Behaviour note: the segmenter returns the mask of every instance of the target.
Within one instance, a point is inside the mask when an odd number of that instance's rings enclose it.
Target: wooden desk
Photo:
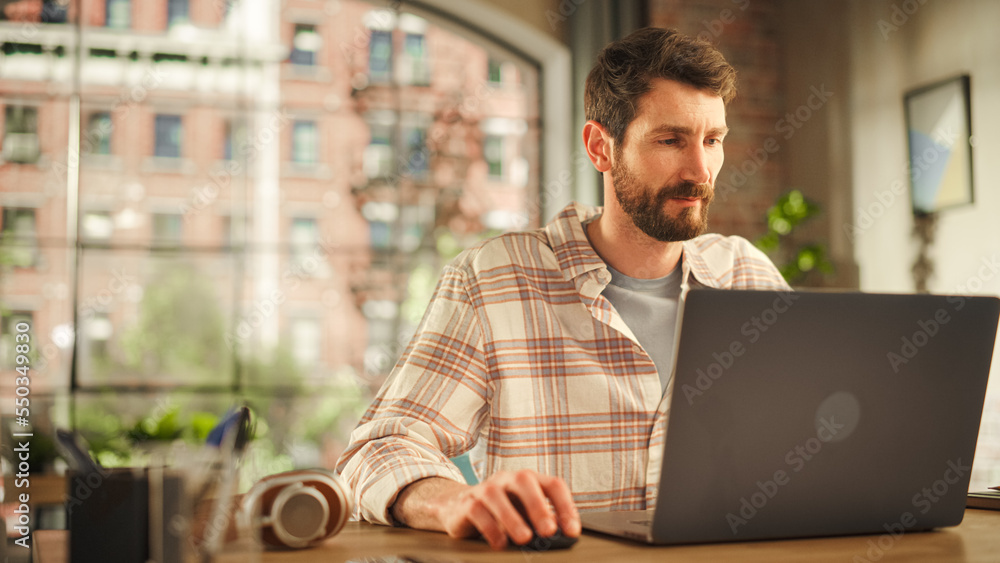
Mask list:
[[[652,547],[585,533],[577,544],[568,550],[540,553],[511,549],[501,552],[492,552],[484,542],[473,540],[454,540],[442,534],[351,522],[336,536],[318,547],[302,551],[265,552],[261,558],[263,563],[298,563],[355,561],[369,563],[401,563],[407,561],[430,563],[544,561],[548,562],[595,561],[661,562],[665,559],[698,562],[739,561],[745,563],[814,562],[862,563],[867,562],[971,562],[994,563],[1000,559],[1000,512],[968,508],[962,525],[933,532],[909,534],[894,538],[887,536],[863,536],[688,546]],[[35,543],[45,555],[35,560],[43,563],[65,563],[65,532],[36,533]]]

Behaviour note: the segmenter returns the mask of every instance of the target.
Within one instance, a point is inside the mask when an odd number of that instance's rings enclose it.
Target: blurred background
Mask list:
[[[599,182],[580,145],[583,81],[602,45],[644,25],[673,27],[716,43],[739,73],[740,94],[730,107],[725,166],[717,183],[710,230],[745,236],[769,252],[793,285],[874,291],[996,294],[1000,292],[1000,214],[995,153],[1000,149],[1000,40],[991,28],[1000,18],[1000,3],[985,0],[926,2],[914,0],[607,0],[0,0],[0,313],[0,411],[5,443],[15,427],[16,327],[29,325],[33,474],[57,473],[61,468],[49,436],[56,425],[80,430],[105,465],[137,464],[157,444],[201,441],[222,412],[236,402],[248,401],[260,418],[251,476],[311,465],[333,467],[355,423],[413,333],[444,263],[486,236],[543,225],[569,200],[600,204]],[[913,213],[905,95],[918,87],[969,74],[970,139],[970,200],[929,213]],[[990,387],[972,488],[1000,484],[1000,389]]]

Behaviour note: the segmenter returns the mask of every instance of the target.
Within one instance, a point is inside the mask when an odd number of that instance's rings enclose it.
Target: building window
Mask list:
[[[84,152],[92,154],[111,154],[111,144],[112,124],[110,112],[96,112],[91,114],[87,121],[86,129],[81,143],[81,147]]]
[[[488,167],[488,175],[490,179],[499,180],[503,179],[504,169],[503,164],[504,146],[503,137],[496,135],[486,135],[483,144],[483,155]]]
[[[68,2],[56,0],[43,0],[40,17],[41,23],[67,23]]]
[[[401,77],[401,82],[416,85],[430,85],[430,68],[427,54],[425,37],[423,34],[407,33],[404,37],[404,49],[401,58],[401,71],[407,75]]]
[[[127,29],[131,27],[131,0],[106,0],[105,27],[117,29]]]
[[[321,324],[316,318],[296,318],[291,321],[290,345],[293,357],[299,367],[308,368],[316,366],[320,362],[321,342]]]
[[[488,58],[487,78],[490,83],[502,83],[502,79],[503,75],[502,70],[502,63],[493,57]]]
[[[155,213],[152,215],[153,223],[153,245],[161,247],[176,247],[181,245],[182,239],[182,215],[173,213]]]
[[[8,105],[5,109],[5,116],[4,135],[2,152],[4,160],[9,162],[29,164],[37,162],[40,155],[40,148],[37,130],[37,108],[32,106]]]
[[[113,326],[111,321],[106,313],[95,313],[84,321],[86,344],[91,361],[107,361],[109,357],[109,341],[113,333]]]
[[[362,207],[361,211],[362,215],[369,223],[370,235],[370,246],[376,250],[386,251],[393,249],[393,226],[399,217],[399,207],[395,204],[390,202],[368,201]]]
[[[4,207],[2,211],[2,225],[0,225],[0,243],[2,247],[0,251],[0,264],[6,264],[17,267],[30,267],[35,265],[38,257],[37,240],[36,209],[30,208]]]
[[[183,24],[189,22],[189,4],[188,0],[167,0],[167,24],[168,28],[178,24]]]
[[[20,311],[14,310],[4,314],[0,323],[0,357],[0,369],[13,369],[17,367],[16,358],[17,354],[15,348],[16,343],[15,338],[18,333],[15,327],[20,323],[26,323],[33,328],[33,313],[29,311]],[[35,345],[32,345],[30,349],[35,350]]]
[[[317,61],[317,55],[322,45],[322,39],[317,32],[315,25],[303,24],[296,24],[294,30],[292,46],[289,59],[292,64],[307,66],[315,65]]]
[[[296,120],[293,125],[292,136],[292,161],[297,164],[308,165],[313,165],[317,163],[318,159],[318,135],[317,126],[314,121],[304,120]]]
[[[307,217],[297,217],[292,219],[291,228],[289,239],[291,247],[291,258],[293,265],[298,266],[305,264],[308,259],[316,255],[316,249],[318,248],[319,234],[318,223],[315,218]]]
[[[394,152],[392,144],[392,124],[380,123],[369,123],[371,139],[363,154],[363,168],[368,178],[384,178],[392,176],[394,172],[393,164]]]
[[[243,121],[226,120],[224,123],[224,138],[222,156],[223,160],[234,160],[234,147],[241,149],[245,149],[246,135],[246,128]],[[247,150],[241,150],[242,154],[245,156]]]
[[[179,158],[181,154],[182,120],[180,115],[157,114],[155,118],[154,132],[155,136],[154,152],[154,156],[170,158]]]
[[[425,178],[428,172],[429,156],[426,145],[426,128],[422,127],[410,127],[405,130],[404,134],[405,140],[406,160],[405,164],[407,173],[416,178]]]
[[[379,30],[372,30],[369,45],[369,75],[371,83],[386,83],[391,82],[392,62],[392,35],[391,31]]]
[[[96,244],[105,244],[109,243],[112,237],[114,229],[114,225],[111,213],[106,211],[89,211],[84,213],[81,223],[82,236],[85,242]]]

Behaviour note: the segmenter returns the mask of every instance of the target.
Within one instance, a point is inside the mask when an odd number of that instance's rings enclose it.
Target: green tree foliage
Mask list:
[[[138,321],[124,332],[121,338],[122,365],[118,367],[124,371],[147,377],[169,377],[184,381],[220,384],[220,377],[231,372],[230,352],[224,341],[225,323],[213,285],[191,265],[183,262],[175,262],[166,266],[154,277],[155,282],[147,284],[140,309]]]

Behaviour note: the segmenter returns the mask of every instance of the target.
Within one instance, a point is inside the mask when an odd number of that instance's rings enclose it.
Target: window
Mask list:
[[[372,83],[384,83],[391,82],[392,62],[392,35],[391,31],[379,30],[372,30],[369,43],[369,78]]]
[[[105,244],[111,241],[114,229],[114,224],[112,218],[111,213],[106,211],[85,211],[81,224],[82,237],[87,243]]]
[[[86,129],[82,140],[81,138],[81,148],[83,152],[93,154],[102,154],[106,155],[111,153],[111,144],[112,124],[110,112],[96,112],[91,114],[87,121]]]
[[[405,165],[407,173],[416,178],[422,178],[426,176],[428,170],[429,156],[426,145],[426,128],[422,127],[408,127],[404,133],[405,140],[406,160]]]
[[[289,59],[292,64],[308,66],[316,65],[317,60],[317,55],[322,45],[322,40],[316,29],[316,25],[302,24],[296,24],[294,30],[292,46]]]
[[[154,213],[152,216],[153,230],[153,243],[155,246],[168,247],[173,247],[180,246],[182,239],[182,226],[183,222],[181,214],[169,213]]]
[[[491,56],[488,60],[487,78],[489,82],[498,84],[502,82],[502,63]]]
[[[38,257],[37,242],[36,209],[31,208],[4,207],[2,213],[2,219],[3,223],[0,227],[0,242],[2,246],[0,250],[0,264],[7,264],[18,267],[30,267],[35,265]]]
[[[34,329],[33,320],[33,313],[29,311],[18,311],[14,310],[4,314],[0,323],[0,364],[0,369],[14,369],[16,366],[15,337],[17,333],[16,328],[17,324],[24,322]],[[37,344],[32,344],[31,349],[33,352],[36,348]]]
[[[40,155],[40,148],[37,127],[38,113],[36,107],[19,105],[8,105],[5,109],[5,120],[3,146],[2,150],[4,160],[9,162],[29,164],[37,161]]]
[[[167,24],[168,28],[178,24],[183,24],[189,22],[189,5],[188,0],[167,0]]]
[[[157,114],[155,118],[154,133],[155,137],[154,152],[154,156],[170,158],[179,158],[181,154],[182,120],[180,115]]]
[[[369,201],[363,205],[361,210],[362,216],[369,222],[370,236],[370,246],[376,250],[385,251],[393,249],[393,225],[399,217],[399,209],[397,205],[389,202]]]
[[[309,451],[296,464],[329,458],[394,363],[407,336],[415,330],[442,267],[459,251],[498,229],[487,212],[534,214],[519,226],[536,226],[538,174],[523,191],[510,183],[521,147],[537,171],[539,112],[536,65],[526,60],[523,74],[505,74],[502,92],[485,81],[489,53],[509,65],[522,65],[470,28],[405,17],[408,2],[209,0],[208,6],[173,0],[0,0],[0,4],[37,13],[52,3],[87,8],[82,25],[40,26],[34,38],[22,36],[15,21],[0,54],[3,80],[18,86],[0,97],[0,146],[34,165],[1,161],[0,299],[8,309],[33,311],[36,335],[52,341],[58,353],[33,363],[41,397],[72,397],[78,407],[69,415],[64,399],[48,412],[38,410],[39,422],[64,421],[98,444],[178,408],[177,424],[192,428],[191,413],[221,413],[235,397],[266,403],[269,425]],[[485,181],[483,134],[503,136],[507,155],[503,190]],[[483,119],[525,119],[528,133],[483,129]],[[82,152],[79,181],[68,181],[66,156],[72,145]],[[79,76],[79,100],[65,96],[63,75]],[[74,126],[77,138],[67,144],[65,116],[81,107]],[[276,441],[274,459],[291,459]],[[116,426],[105,435],[99,428],[113,417]],[[65,194],[77,202],[68,218]],[[276,466],[266,457],[260,467]]]
[[[67,23],[68,2],[57,0],[45,0],[42,4],[41,19],[42,23]]]
[[[291,256],[292,264],[300,267],[306,264],[310,257],[315,257],[317,253],[319,234],[318,224],[315,218],[300,217],[292,218],[291,230],[289,238],[291,246]]]
[[[222,151],[222,158],[225,160],[234,160],[234,146],[239,148],[243,156],[245,156],[246,128],[242,120],[236,121],[229,119],[224,121],[224,141]]]
[[[129,29],[131,26],[131,0],[107,0],[105,6],[105,27],[117,29]]]
[[[291,320],[290,347],[294,358],[299,367],[312,367],[319,363],[321,348],[321,327],[319,321],[314,318],[296,318]]]
[[[318,137],[317,126],[314,121],[304,120],[296,120],[293,125],[292,136],[292,162],[304,165],[313,165],[317,163],[318,159]]]
[[[490,179],[499,180],[503,178],[504,169],[503,165],[504,147],[503,137],[496,135],[486,135],[483,144],[483,154],[488,166],[488,175]]]
[[[401,78],[401,82],[418,85],[428,85],[430,81],[430,69],[426,49],[424,34],[407,33],[404,37],[404,49],[401,58],[400,71],[405,74]]]
[[[113,333],[113,325],[106,313],[93,313],[92,315],[82,319],[82,323],[85,328],[84,335],[86,341],[87,351],[91,361],[107,361],[109,352],[109,341]]]
[[[363,154],[363,168],[368,178],[385,178],[394,175],[394,151],[392,145],[392,125],[383,121],[369,123],[371,139]]]

